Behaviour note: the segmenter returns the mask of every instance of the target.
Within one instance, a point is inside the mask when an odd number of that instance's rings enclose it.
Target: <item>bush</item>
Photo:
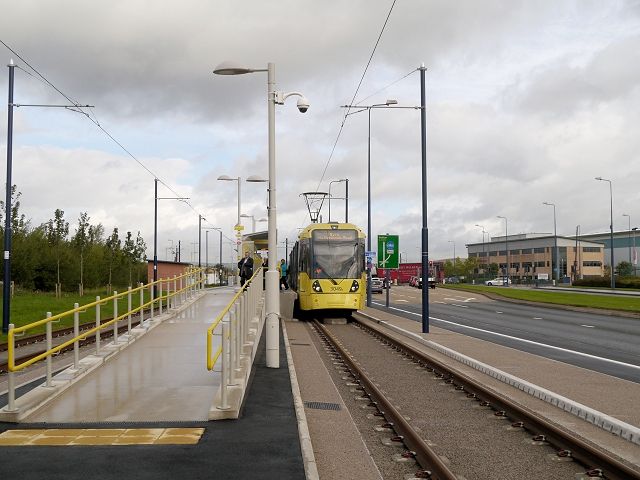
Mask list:
[[[610,287],[611,283],[610,277],[600,277],[596,278],[587,278],[580,280],[575,280],[573,283],[574,286],[597,287],[602,287],[606,288]],[[640,277],[622,277],[615,280],[616,288],[627,288],[640,289]]]

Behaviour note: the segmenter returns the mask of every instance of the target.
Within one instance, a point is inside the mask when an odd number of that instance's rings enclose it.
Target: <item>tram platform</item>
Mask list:
[[[217,383],[204,368],[203,346],[193,345],[204,342],[204,320],[214,318],[232,296],[231,288],[216,297],[210,294],[204,295],[182,314],[166,322],[166,328],[159,327],[137,342],[108,363],[122,362],[142,372],[137,376],[107,373],[86,379],[82,394],[67,392],[60,399],[67,397],[62,404],[44,409],[25,423],[17,424],[0,423],[0,433],[23,431],[28,433],[15,433],[12,443],[0,434],[0,451],[3,457],[0,473],[8,478],[37,479],[118,479],[209,478],[232,479],[250,477],[269,479],[304,479],[305,475],[284,339],[280,336],[280,369],[266,368],[264,333],[259,342],[240,418],[236,420],[205,421]],[[27,438],[29,431],[37,434],[22,444],[14,441],[16,436]],[[169,340],[175,348],[163,350],[160,345]],[[60,441],[60,437],[67,434],[76,436],[69,440]],[[206,399],[207,409],[199,407],[201,398]],[[167,407],[172,404],[178,405],[177,414]],[[142,397],[134,397],[130,392],[140,390]]]

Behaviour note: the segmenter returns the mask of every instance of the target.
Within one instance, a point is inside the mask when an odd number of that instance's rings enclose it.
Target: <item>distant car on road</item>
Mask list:
[[[381,293],[383,292],[384,284],[383,279],[376,277],[372,277],[371,280],[371,292],[374,293]]]
[[[501,278],[497,278],[490,280],[484,281],[485,285],[489,286],[493,286],[510,285],[511,283],[510,279],[508,279],[503,277]]]

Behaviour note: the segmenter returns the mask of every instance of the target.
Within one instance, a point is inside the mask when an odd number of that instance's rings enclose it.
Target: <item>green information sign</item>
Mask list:
[[[378,245],[377,268],[384,268],[395,269],[399,268],[399,235],[378,235]]]

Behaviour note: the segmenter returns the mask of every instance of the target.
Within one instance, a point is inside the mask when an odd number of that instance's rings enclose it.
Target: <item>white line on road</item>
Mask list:
[[[541,320],[544,318],[540,317],[533,317],[534,320]]]
[[[398,299],[394,301],[398,302],[402,302],[407,303],[410,301],[402,299]]]
[[[450,305],[456,306],[462,308],[469,308],[469,307],[465,305],[461,305],[453,303]]]
[[[504,312],[500,311],[496,311],[497,314],[501,314]]]
[[[595,328],[595,326],[591,325],[581,325],[582,327],[589,328]]]
[[[461,324],[430,316],[429,318],[434,320],[464,328],[494,335],[501,337],[551,349],[569,353],[585,357],[615,364],[640,370],[640,365],[636,365],[618,361],[585,353],[559,347],[529,340],[500,333]],[[388,308],[410,314],[419,317],[423,316],[420,314],[392,307]]]

